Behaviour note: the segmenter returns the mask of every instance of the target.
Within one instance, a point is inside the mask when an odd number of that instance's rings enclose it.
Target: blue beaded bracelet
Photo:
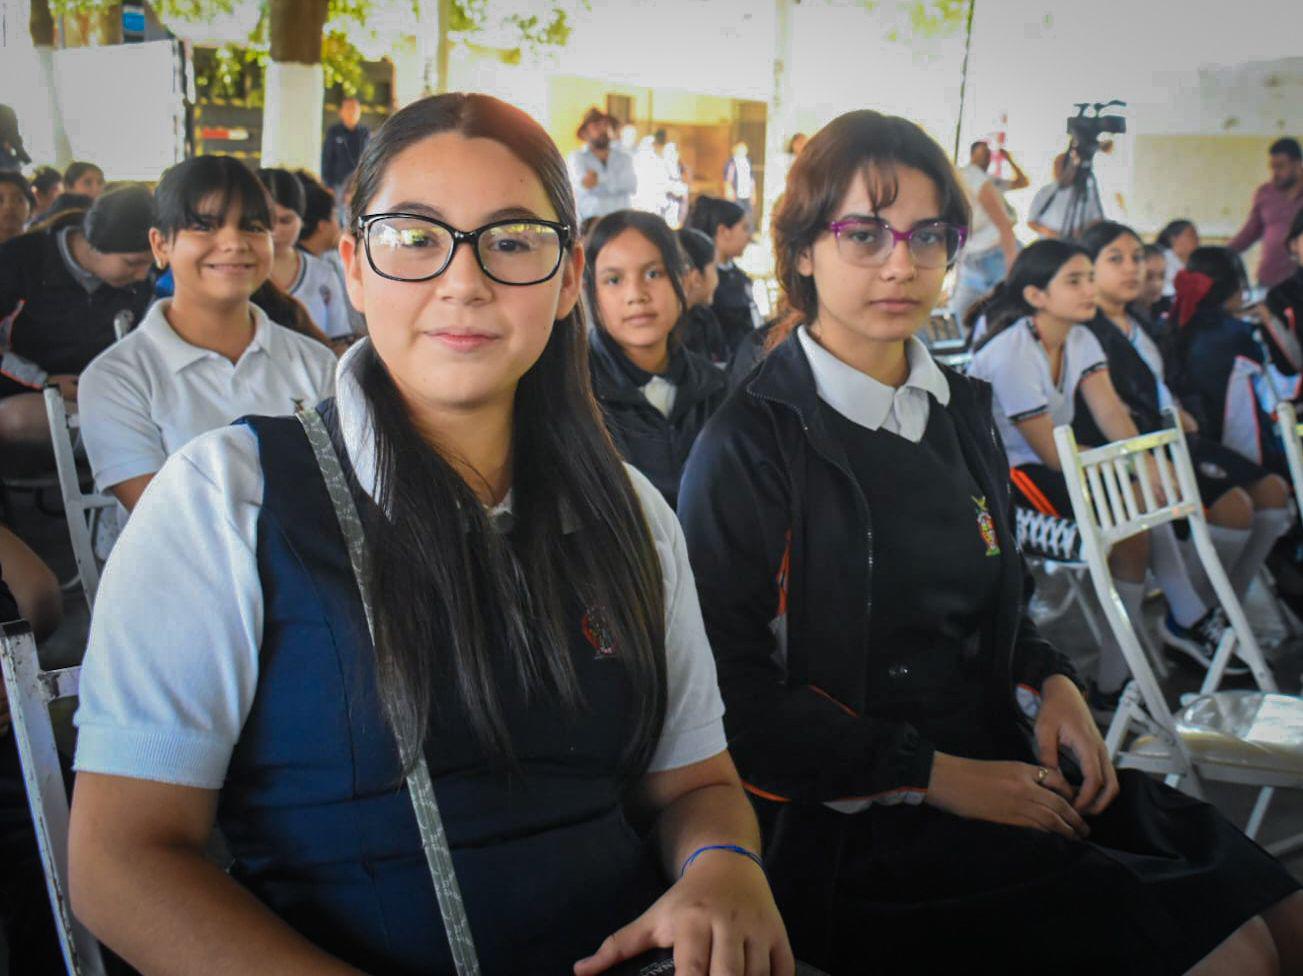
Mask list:
[[[725,850],[743,856],[754,862],[763,872],[765,867],[759,855],[739,845],[725,844],[715,844],[701,847],[692,853],[685,861],[680,872],[681,878],[700,855],[713,850]]]

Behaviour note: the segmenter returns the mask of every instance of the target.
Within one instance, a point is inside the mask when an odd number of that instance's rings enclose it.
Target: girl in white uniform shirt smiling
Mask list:
[[[757,858],[758,827],[725,747],[721,702],[679,523],[654,488],[615,455],[586,381],[585,323],[578,303],[584,262],[564,160],[543,129],[522,112],[489,96],[452,93],[417,101],[391,117],[362,154],[343,253],[353,303],[368,316],[369,334],[340,359],[337,397],[311,413],[326,427],[344,471],[324,479],[299,418],[258,418],[199,437],[170,460],[126,528],[102,581],[84,673],[70,847],[71,894],[79,918],[141,972],[452,974],[454,967],[404,775],[425,758],[483,972],[597,974],[654,946],[671,946],[679,971],[793,975],[788,941]],[[363,530],[360,589],[328,488],[357,502]],[[203,849],[216,820],[235,857],[229,874],[207,860]],[[625,810],[651,829],[645,838],[632,831]]]
[[[201,156],[176,165],[165,174],[156,192],[157,221],[149,236],[157,263],[172,270],[175,287],[174,297],[155,302],[138,328],[96,358],[82,375],[78,397],[84,439],[98,490],[112,492],[129,511],[168,457],[198,435],[250,414],[289,414],[300,404],[314,404],[332,392],[335,358],[325,345],[273,323],[249,298],[271,271],[272,248],[267,197],[256,178],[235,159]]]

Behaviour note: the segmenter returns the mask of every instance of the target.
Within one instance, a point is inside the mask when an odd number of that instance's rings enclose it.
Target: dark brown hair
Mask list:
[[[512,680],[528,697],[553,695],[574,708],[582,708],[570,644],[579,623],[570,610],[574,596],[609,634],[633,686],[633,733],[625,745],[623,771],[631,779],[641,776],[650,761],[664,721],[666,693],[664,584],[659,561],[637,494],[604,426],[589,384],[586,322],[581,303],[555,323],[543,354],[518,382],[513,421],[513,529],[508,537],[493,528],[476,494],[441,453],[420,437],[384,363],[371,347],[361,368],[361,385],[374,411],[378,480],[377,507],[368,522],[367,586],[375,607],[377,677],[381,698],[409,767],[426,737],[436,679],[457,687],[467,725],[490,754],[510,763],[514,758],[499,685]],[[535,173],[561,223],[575,229],[578,219],[565,163],[546,131],[523,111],[483,94],[447,93],[413,102],[389,118],[363,150],[350,203],[351,227],[367,212],[393,157],[428,137],[448,132],[499,142]]]
[[[813,278],[797,272],[799,259],[825,232],[856,175],[865,172],[875,211],[892,205],[898,192],[896,167],[906,166],[920,171],[934,182],[940,202],[940,218],[959,226],[969,225],[970,205],[952,166],[941,147],[917,125],[909,120],[863,109],[839,116],[813,136],[789,169],[786,188],[772,221],[776,273],[789,307],[809,322],[817,315],[817,294]]]

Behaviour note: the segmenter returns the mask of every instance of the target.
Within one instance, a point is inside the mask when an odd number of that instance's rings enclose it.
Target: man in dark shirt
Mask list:
[[[340,208],[341,217],[347,210],[347,201],[344,192],[370,136],[369,128],[360,124],[361,108],[358,98],[349,96],[343,99],[339,109],[339,121],[331,126],[326,133],[322,153],[321,174],[324,184],[334,192]]]

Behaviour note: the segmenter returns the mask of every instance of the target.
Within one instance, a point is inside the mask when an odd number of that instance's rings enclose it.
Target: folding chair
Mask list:
[[[1065,582],[1064,592],[1057,602],[1036,597],[1030,609],[1037,624],[1044,625],[1057,620],[1075,606],[1084,619],[1096,646],[1102,645],[1103,636],[1085,586],[1089,567],[1081,554],[1081,545],[1077,528],[1072,520],[1038,513],[1019,507],[1016,511],[1016,535],[1027,565],[1043,579],[1062,577]],[[1156,651],[1142,623],[1137,635],[1156,672],[1164,680],[1170,675],[1170,669],[1164,657]]]
[[[92,934],[72,915],[68,900],[68,862],[69,804],[60,767],[49,711],[51,702],[78,695],[80,666],[49,672],[40,671],[34,639],[28,624],[22,620],[0,625],[0,659],[23,776],[50,900],[69,976],[104,976],[105,971],[100,946]]]
[[[1170,785],[1181,785],[1195,796],[1202,794],[1202,778],[1258,786],[1260,792],[1245,833],[1256,837],[1276,788],[1303,789],[1303,698],[1281,695],[1213,546],[1183,431],[1173,410],[1171,428],[1080,452],[1070,426],[1056,427],[1054,434],[1095,592],[1133,675],[1105,738],[1109,753],[1118,765],[1164,775]],[[1118,541],[1180,519],[1186,519],[1202,565],[1231,624],[1223,636],[1198,696],[1176,713],[1169,706],[1113,584],[1106,561],[1109,549]],[[1247,663],[1260,691],[1218,691],[1231,654],[1236,653]],[[1271,852],[1279,854],[1303,844],[1303,835],[1275,845]],[[1159,482],[1156,486],[1147,461],[1156,461]]]
[[[55,458],[59,485],[76,566],[88,608],[92,611],[101,568],[94,551],[94,533],[104,512],[116,506],[116,500],[107,495],[83,493],[74,452],[73,437],[79,430],[78,415],[68,415],[62,396],[57,388],[49,387],[44,391],[45,404]]]

